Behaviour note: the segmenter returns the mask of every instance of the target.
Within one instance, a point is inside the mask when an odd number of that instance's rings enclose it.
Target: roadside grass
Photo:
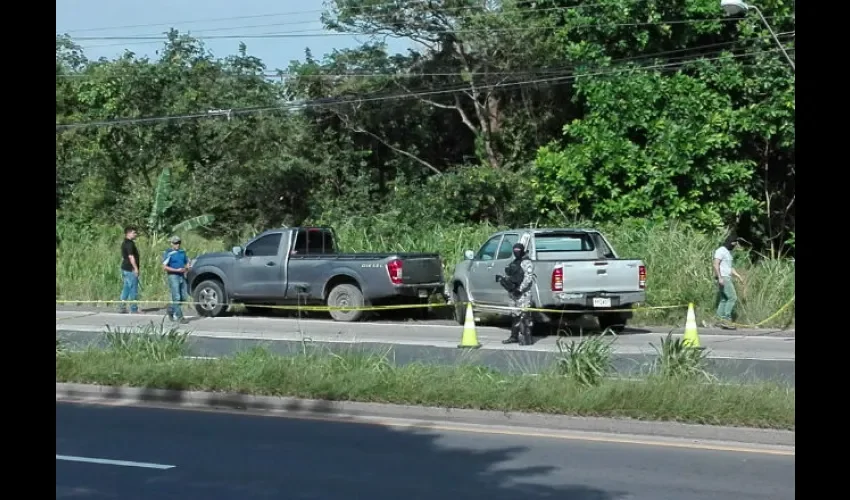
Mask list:
[[[711,257],[723,234],[706,234],[673,224],[666,225],[634,222],[618,226],[597,226],[611,241],[622,257],[644,259],[648,268],[648,306],[683,306],[675,309],[637,311],[632,325],[680,325],[684,323],[686,305],[693,301],[699,319],[712,319],[716,301],[716,289],[711,277]],[[418,228],[399,226],[393,218],[377,216],[369,219],[356,218],[333,224],[338,234],[340,248],[346,251],[386,251],[437,252],[443,257],[447,279],[451,276],[455,264],[463,260],[463,250],[478,248],[491,233],[503,228],[487,225],[443,225],[436,223]],[[116,300],[121,290],[118,250],[123,231],[118,227],[63,229],[57,254],[56,275],[57,300]],[[784,259],[763,259],[754,264],[745,251],[736,256],[736,267],[746,278],[746,282],[737,284],[739,299],[737,322],[744,324],[755,324],[771,316],[792,298],[795,292],[794,265]],[[143,235],[137,241],[142,260],[140,300],[168,300],[168,292],[158,261],[166,246],[163,242],[153,243]],[[222,241],[205,239],[195,234],[182,235],[185,247],[191,256],[210,251],[226,251],[229,247]],[[790,307],[762,327],[781,327],[793,324],[794,308]]]
[[[641,380],[625,380],[598,375],[610,367],[610,352],[598,341],[565,349],[558,370],[543,371],[534,377],[501,373],[486,367],[466,363],[455,366],[443,366],[423,363],[399,366],[394,363],[389,352],[330,351],[306,344],[299,354],[284,356],[259,347],[221,358],[200,360],[186,358],[187,337],[167,334],[154,328],[148,332],[114,334],[105,347],[65,352],[56,358],[56,381],[178,390],[194,390],[348,401],[375,402],[442,407],[675,421],[692,423],[786,429],[795,428],[795,389],[776,384],[739,385],[708,383],[703,379],[678,375],[689,372],[681,367],[659,372]]]
[[[683,338],[672,338],[672,331],[662,338],[659,345],[651,344],[656,352],[657,357],[650,375],[663,379],[675,381],[680,380],[701,380],[707,382],[716,382],[717,378],[706,370],[708,351],[704,349],[691,348],[686,345]]]
[[[152,322],[141,327],[131,328],[107,327],[105,338],[108,348],[112,351],[131,361],[142,361],[165,362],[187,354],[189,333],[166,323],[164,318],[159,324]]]

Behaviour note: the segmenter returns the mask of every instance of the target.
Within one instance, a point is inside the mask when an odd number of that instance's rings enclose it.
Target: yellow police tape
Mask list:
[[[793,297],[785,304],[781,307],[774,313],[767,318],[757,323],[751,324],[731,323],[732,325],[740,327],[751,328],[757,328],[769,322],[777,317],[781,314],[792,305],[795,301],[795,296],[791,296]]]
[[[349,311],[362,311],[367,312],[414,309],[465,306],[468,302],[456,302],[454,303],[430,303],[383,305],[378,306],[372,305],[355,307],[339,306],[307,305],[280,305],[250,304],[250,308],[256,308],[310,312]],[[137,304],[166,305],[174,303],[167,300],[143,300],[131,301],[109,300],[56,300],[56,304],[68,304],[81,305],[85,304],[104,305],[114,304],[129,305]],[[578,309],[519,308],[507,306],[483,305],[477,304],[473,301],[469,303],[484,310],[515,310],[519,309],[524,311],[557,314],[584,314],[591,311]],[[594,314],[603,313],[637,312],[641,311],[679,309],[687,309],[687,304],[680,305],[656,306],[641,306],[632,308],[614,309],[597,309],[592,311]],[[746,327],[759,327],[774,319],[794,303],[796,297],[792,297],[789,301],[773,314],[764,320],[754,324],[744,324],[732,323],[737,326]],[[177,304],[188,306],[194,306],[195,302],[178,302]],[[228,303],[224,306],[228,307],[238,304]]]
[[[333,306],[311,305],[279,305],[257,304],[228,303],[223,306],[246,305],[252,308],[259,308],[279,310],[307,311],[318,312],[341,311],[378,311],[412,309],[450,307],[467,304],[467,302],[454,302],[452,303],[431,303],[370,306]],[[124,301],[116,300],[91,300],[87,301],[75,300],[57,300],[56,304],[89,304],[102,305],[117,304],[128,305],[157,304],[162,305],[175,304],[174,302],[163,300]],[[473,302],[468,302],[476,307],[489,310],[520,310],[532,312],[554,313],[558,314],[565,313],[588,313],[588,310],[580,310],[529,308],[519,308],[507,306],[484,305]],[[594,310],[593,313],[630,312],[644,310],[653,310],[687,308],[687,304],[683,305],[661,306],[648,306],[625,309],[614,309]],[[196,302],[177,302],[176,304],[188,306],[195,306]]]

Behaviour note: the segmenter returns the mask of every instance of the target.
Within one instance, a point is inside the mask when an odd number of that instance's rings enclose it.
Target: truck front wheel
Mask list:
[[[359,288],[354,285],[348,284],[341,284],[335,286],[328,295],[327,303],[329,307],[344,307],[361,308],[364,304],[364,300],[363,295]],[[359,320],[363,315],[363,310],[331,310],[330,315],[334,320],[344,322],[353,322]]]
[[[199,284],[193,291],[193,299],[195,303],[195,309],[200,316],[209,317],[220,317],[227,308],[226,300],[223,289],[222,283],[216,280],[206,280]]]

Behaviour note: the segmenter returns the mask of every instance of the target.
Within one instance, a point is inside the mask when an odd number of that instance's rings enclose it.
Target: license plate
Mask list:
[[[428,298],[429,296],[429,291],[427,290],[419,290],[418,293],[419,298]]]
[[[611,299],[609,298],[601,298],[597,297],[592,299],[592,301],[593,307],[602,308],[607,308],[611,307]]]

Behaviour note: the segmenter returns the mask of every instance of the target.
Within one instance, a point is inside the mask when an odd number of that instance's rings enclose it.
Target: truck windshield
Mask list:
[[[585,233],[553,233],[549,234],[539,234],[535,235],[535,248],[537,253],[590,252],[595,250],[595,246],[591,237]]]
[[[298,231],[292,253],[301,255],[308,254],[332,254],[336,252],[335,244],[332,233],[326,229],[316,228],[303,228]]]

